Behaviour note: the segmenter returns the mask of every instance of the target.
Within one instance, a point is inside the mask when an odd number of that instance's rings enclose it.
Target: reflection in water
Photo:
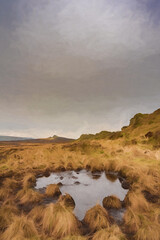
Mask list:
[[[71,171],[53,173],[48,177],[42,177],[37,179],[36,187],[35,188],[43,191],[43,188],[46,188],[47,185],[54,183],[56,184],[61,183],[60,188],[62,194],[69,193],[73,198],[76,204],[75,210],[74,211],[76,216],[81,220],[82,220],[87,210],[94,206],[97,203],[102,204],[104,197],[112,195],[116,195],[121,201],[124,200],[125,195],[127,194],[128,190],[123,189],[119,180],[115,176],[111,178],[108,178],[105,173],[98,173],[92,174],[91,172],[84,170],[79,172]],[[113,179],[114,178],[114,182]]]

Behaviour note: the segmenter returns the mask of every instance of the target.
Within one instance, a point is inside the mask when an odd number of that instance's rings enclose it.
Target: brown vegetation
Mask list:
[[[126,240],[126,239],[125,235],[121,232],[120,228],[116,225],[111,225],[113,226],[103,229],[102,229],[96,232],[93,236],[92,240]]]
[[[100,229],[103,228],[109,227],[111,220],[111,219],[108,214],[108,213],[104,208],[97,204],[97,205],[87,211],[84,218],[85,225],[86,223],[89,228],[91,232],[95,232],[95,231]]]
[[[46,191],[47,192],[45,192],[47,196],[52,197],[59,196],[61,193],[58,185],[54,184],[51,184],[47,186]]]
[[[59,199],[59,202],[63,202],[63,203],[65,206],[70,208],[73,209],[75,208],[75,202],[73,198],[71,197],[72,196],[66,193],[65,195],[61,195]]]
[[[105,197],[103,200],[103,207],[105,208],[109,208],[107,209],[111,208],[115,208],[118,209],[122,207],[121,201],[115,196],[113,195],[111,196]]]
[[[32,220],[28,219],[24,216],[19,216],[21,217],[14,217],[13,221],[12,222],[6,230],[2,235],[1,239],[4,240],[21,240],[32,239],[39,240],[38,233]]]
[[[60,238],[64,237],[68,235],[78,234],[80,233],[79,228],[79,223],[78,221],[70,209],[66,208],[62,203],[58,203],[54,204],[50,203],[45,209],[43,213],[42,224],[42,228],[45,232],[47,234],[56,238]]]
[[[33,189],[36,183],[36,176],[41,175],[47,175],[54,171],[63,171],[69,169],[75,170],[82,169],[89,169],[93,172],[100,171],[111,172],[115,172],[117,176],[112,177],[108,174],[107,177],[114,181],[117,177],[122,180],[122,184],[127,183],[129,187],[128,193],[124,200],[126,210],[121,228],[127,235],[128,239],[134,238],[134,240],[160,240],[160,234],[160,146],[160,109],[151,114],[138,114],[133,117],[129,125],[117,133],[106,132],[104,131],[98,134],[84,136],[73,143],[57,144],[51,142],[41,143],[23,142],[11,143],[0,143],[0,240],[35,240],[40,238],[43,240],[54,240],[66,238],[65,240],[74,240],[91,239],[93,236],[93,240],[106,238],[111,239],[125,239],[118,227],[114,225],[106,210],[102,207],[98,205],[87,211],[82,226],[72,212],[74,207],[74,202],[70,195],[61,196],[56,204],[44,205],[43,197],[59,195],[60,191],[58,185],[50,187],[46,190],[46,194],[41,194]],[[120,207],[119,201],[112,201],[107,207]],[[87,237],[83,237],[81,233],[88,233]]]

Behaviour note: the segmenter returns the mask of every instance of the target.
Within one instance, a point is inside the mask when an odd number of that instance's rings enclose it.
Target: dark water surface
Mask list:
[[[84,170],[77,172],[73,171],[69,171],[53,173],[48,177],[43,177],[37,178],[36,187],[37,190],[44,191],[47,185],[52,184],[62,183],[63,184],[60,188],[62,194],[68,193],[72,196],[76,204],[74,211],[75,215],[77,216],[79,220],[83,219],[86,212],[88,210],[92,207],[98,203],[101,205],[103,200],[105,196],[115,195],[122,201],[124,200],[126,193],[127,195],[128,190],[123,189],[119,180],[116,176],[111,174],[107,175],[104,172],[100,173],[92,173],[89,171]],[[119,210],[114,210],[110,213],[119,221],[120,221],[123,215],[124,209]]]

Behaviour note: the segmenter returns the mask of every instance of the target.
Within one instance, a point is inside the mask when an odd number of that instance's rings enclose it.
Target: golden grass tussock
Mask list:
[[[13,220],[15,216],[19,214],[19,211],[13,202],[8,202],[10,203],[5,203],[1,206],[0,211],[0,229],[1,231],[5,230],[8,225],[11,224],[11,223]]]
[[[149,211],[150,207],[149,203],[147,201],[142,193],[138,190],[134,191],[129,191],[125,197],[124,202],[126,206],[130,206],[133,210],[138,211]]]
[[[11,194],[11,190],[10,189],[6,189],[5,187],[1,188],[0,189],[0,201],[4,201],[8,199],[10,194]]]
[[[107,211],[101,206],[98,203],[97,205],[87,211],[84,218],[84,222],[89,228],[91,232],[93,232],[102,228],[104,228],[109,227],[111,219],[110,218]]]
[[[38,233],[32,220],[31,220],[24,216],[19,216],[21,217],[15,217],[13,220],[13,221],[8,227],[2,235],[1,240],[23,240],[30,239],[39,240]]]
[[[46,189],[45,194],[49,197],[53,197],[58,196],[62,193],[61,192],[58,185],[56,184],[51,184],[47,186]]]
[[[160,225],[159,225],[155,223],[149,222],[147,223],[148,222],[144,223],[143,224],[137,231],[135,235],[135,240],[159,240],[160,238]]]
[[[44,211],[43,215],[42,224],[42,228],[46,234],[47,234],[56,238],[62,238],[68,235],[75,235],[80,233],[79,228],[79,222],[74,215],[70,209],[65,207],[64,204],[60,203],[57,203],[55,204],[52,203],[48,205]]]
[[[141,223],[140,215],[136,212],[134,211],[129,207],[128,207],[126,212],[124,216],[124,220],[126,231],[127,232],[132,234],[137,232],[140,227]]]
[[[113,226],[103,229],[102,229],[94,233],[92,240],[126,240],[126,239],[125,235],[121,232],[120,228],[116,225],[111,225]]]
[[[126,212],[124,216],[124,219],[126,232],[130,233],[135,235],[135,239],[138,240],[159,240],[160,238],[160,225],[158,220],[154,213],[154,211],[150,213],[141,213],[134,211],[129,207]]]
[[[36,177],[31,173],[29,173],[24,177],[23,182],[23,188],[30,188],[35,186],[36,182]]]
[[[38,205],[40,206],[36,206],[29,212],[28,217],[32,219],[36,224],[40,224],[42,220],[44,214],[45,206],[43,205]]]
[[[11,178],[6,178],[3,183],[3,185],[5,188],[9,188],[13,190],[12,191],[17,189],[19,186],[20,185],[15,179]]]
[[[62,239],[63,240],[87,240],[88,238],[84,236],[79,236],[81,235],[77,236],[79,235],[75,236],[68,236]]]
[[[71,195],[67,193],[64,195],[62,195],[60,196],[58,201],[61,202],[63,202],[66,207],[73,209],[75,208],[75,202]]]
[[[38,192],[37,192],[32,189],[25,188],[27,189],[22,189],[17,193],[16,197],[20,202],[20,204],[25,204],[27,205],[36,203],[40,203],[42,201],[43,197],[43,195]]]
[[[111,208],[115,208],[118,209],[122,207],[122,205],[120,199],[115,196],[116,195],[110,195],[112,196],[105,197],[103,200],[103,207],[105,208],[109,208],[107,209]]]

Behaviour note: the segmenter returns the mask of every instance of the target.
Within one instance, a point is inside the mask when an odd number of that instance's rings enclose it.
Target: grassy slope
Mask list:
[[[64,144],[56,144],[50,143],[46,144],[40,143],[17,143],[17,145],[7,144],[0,144],[0,176],[1,180],[0,195],[0,199],[2,206],[0,210],[0,236],[2,236],[2,240],[7,239],[6,235],[13,235],[17,239],[23,239],[24,236],[28,236],[28,232],[10,232],[15,230],[9,227],[13,220],[20,221],[15,216],[24,218],[21,215],[23,211],[17,207],[19,203],[32,207],[33,214],[32,218],[34,222],[30,222],[29,210],[25,212],[25,218],[24,224],[28,224],[30,228],[34,229],[33,223],[38,232],[34,230],[32,235],[36,235],[38,239],[49,239],[49,232],[43,232],[44,220],[47,209],[39,211],[34,210],[43,197],[32,190],[36,175],[41,173],[45,175],[52,171],[85,168],[94,170],[116,171],[130,182],[131,188],[125,201],[127,209],[121,229],[114,232],[111,225],[104,231],[100,231],[101,227],[101,222],[97,235],[94,233],[93,240],[98,234],[98,238],[103,240],[107,232],[113,231],[112,235],[117,239],[123,239],[121,231],[125,233],[126,237],[131,240],[134,235],[134,240],[159,240],[160,238],[160,182],[160,160],[159,137],[158,133],[160,129],[160,109],[151,114],[139,114],[132,118],[129,126],[122,129],[122,131],[114,133],[104,132],[94,135],[84,135],[76,141]],[[53,235],[51,239],[56,239],[57,234],[63,237],[67,234],[74,232],[74,226],[66,225],[66,229],[64,233],[59,232],[55,234],[55,228],[50,230]],[[76,232],[83,235],[83,229],[75,223]],[[61,222],[56,227],[56,229],[64,229],[65,223]],[[150,138],[144,136],[149,132],[153,132]],[[54,215],[51,215],[51,222],[55,222]],[[64,209],[64,214],[68,214],[67,210]],[[75,240],[80,238],[75,236]],[[52,223],[48,222],[49,227]]]

